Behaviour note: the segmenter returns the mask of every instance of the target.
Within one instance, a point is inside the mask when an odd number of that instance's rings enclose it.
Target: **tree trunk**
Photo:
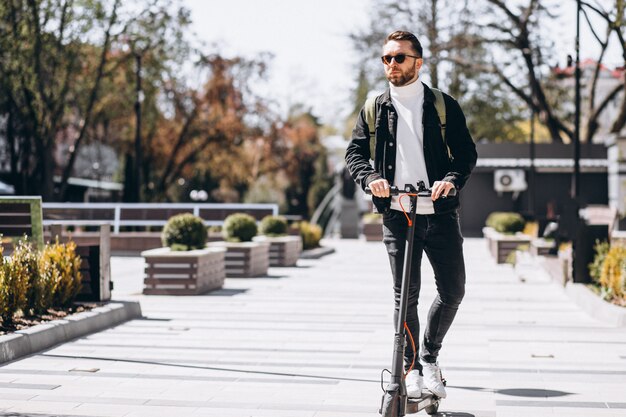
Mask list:
[[[432,87],[439,88],[439,83],[438,72],[440,48],[439,39],[439,33],[437,25],[437,4],[438,0],[430,0],[430,18],[428,21],[428,29],[427,27],[431,55],[427,61],[430,74]]]
[[[66,198],[67,190],[68,186],[67,182],[72,171],[81,144],[88,128],[91,123],[91,119],[93,115],[93,111],[98,95],[100,84],[104,74],[104,68],[106,64],[109,51],[111,31],[117,20],[117,9],[121,0],[115,0],[108,27],[105,33],[100,59],[93,86],[90,92],[89,100],[83,118],[83,122],[80,127],[80,131],[72,149],[66,166],[63,171],[60,185],[59,186],[59,194],[62,198]]]

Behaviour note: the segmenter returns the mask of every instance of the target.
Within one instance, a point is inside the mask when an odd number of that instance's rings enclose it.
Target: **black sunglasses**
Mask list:
[[[398,54],[396,55],[385,55],[381,57],[382,62],[387,65],[391,65],[393,59],[394,60],[395,58],[396,63],[401,64],[405,61],[406,57],[410,57],[418,59],[422,58],[421,57],[413,55],[403,54]]]

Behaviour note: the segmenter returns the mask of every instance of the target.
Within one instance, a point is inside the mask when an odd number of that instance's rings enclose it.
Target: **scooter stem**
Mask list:
[[[383,397],[381,409],[380,411],[383,417],[402,417],[406,415],[407,399],[407,394],[405,381],[403,376],[404,372],[404,354],[406,346],[406,341],[404,324],[406,320],[411,272],[413,242],[415,231],[415,225],[417,201],[417,190],[413,186],[407,185],[404,191],[414,195],[409,195],[410,199],[410,212],[409,216],[410,220],[406,236],[405,252],[399,309],[396,325],[394,343],[394,347],[390,381]],[[418,184],[421,192],[423,185]]]

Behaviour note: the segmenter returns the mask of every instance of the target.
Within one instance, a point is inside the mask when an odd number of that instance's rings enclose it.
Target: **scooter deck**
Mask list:
[[[415,398],[408,398],[407,403],[406,414],[412,414],[417,413],[424,410],[430,415],[433,410],[435,414],[441,399],[433,394],[429,390],[423,389],[422,395],[419,399]]]

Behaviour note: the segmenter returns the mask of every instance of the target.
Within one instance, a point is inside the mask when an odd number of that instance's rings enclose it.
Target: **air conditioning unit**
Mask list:
[[[527,190],[527,184],[525,180],[525,171],[521,169],[500,169],[494,171],[494,189],[498,192],[519,192]]]

